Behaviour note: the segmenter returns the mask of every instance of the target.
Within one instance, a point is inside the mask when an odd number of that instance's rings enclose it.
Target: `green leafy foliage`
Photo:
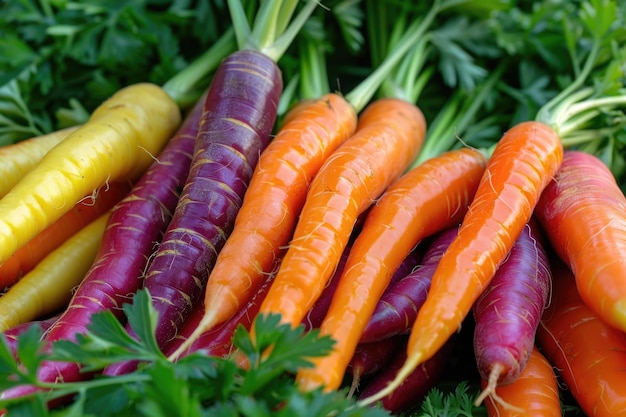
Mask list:
[[[131,83],[145,81],[162,84],[182,70],[202,51],[208,48],[228,26],[227,11],[221,1],[203,0],[188,1],[180,0],[137,0],[126,2],[108,0],[68,1],[9,0],[3,3],[3,12],[0,16],[0,144],[8,144],[52,130],[84,122],[93,109],[120,88]]]
[[[240,325],[232,341],[238,353],[232,358],[209,357],[200,352],[189,355],[174,363],[168,360],[157,348],[154,338],[156,314],[147,291],[141,290],[124,309],[137,338],[131,337],[109,311],[95,314],[87,333],[78,336],[76,342],[66,340],[53,343],[50,353],[43,354],[40,328],[32,326],[18,338],[17,361],[4,342],[0,345],[0,388],[5,389],[23,383],[33,384],[40,388],[40,392],[12,400],[0,400],[0,407],[8,410],[10,415],[68,416],[169,416],[173,415],[196,416],[212,415],[233,416],[345,416],[382,417],[390,414],[379,408],[360,408],[341,391],[325,393],[320,390],[304,393],[296,387],[293,376],[299,367],[310,366],[309,358],[327,354],[333,343],[328,337],[320,337],[317,331],[305,332],[303,326],[293,329],[287,324],[281,325],[279,316],[260,317],[255,323],[254,337]],[[120,376],[96,377],[85,381],[46,383],[36,380],[37,371],[43,360],[70,361],[80,364],[83,370],[95,371],[128,358],[141,359],[143,363],[136,372]],[[65,406],[47,409],[46,398],[59,398],[68,395],[73,399]],[[243,357],[249,366],[242,367],[238,361]]]

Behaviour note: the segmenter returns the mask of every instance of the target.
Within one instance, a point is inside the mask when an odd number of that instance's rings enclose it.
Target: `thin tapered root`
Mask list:
[[[477,407],[481,405],[485,398],[496,395],[496,390],[498,379],[499,379],[503,369],[502,363],[495,363],[491,369],[489,375],[486,386],[481,392],[475,400],[473,404]]]
[[[399,370],[395,377],[387,386],[376,393],[357,402],[359,406],[365,406],[373,404],[394,392],[404,381],[417,367],[421,363],[422,355],[410,355],[405,361],[403,365]]]
[[[173,362],[177,361],[183,353],[190,349],[193,343],[198,340],[201,336],[213,326],[213,318],[208,316],[204,316],[201,320],[190,336],[182,342],[180,346],[171,354],[168,357],[169,360]]]
[[[490,372],[486,387],[481,392],[475,400],[474,405],[478,408],[487,397],[491,398],[495,402],[499,404],[504,408],[524,415],[525,410],[519,407],[513,405],[505,401],[502,397],[498,396],[496,391],[498,380],[504,368],[501,363],[495,363]]]

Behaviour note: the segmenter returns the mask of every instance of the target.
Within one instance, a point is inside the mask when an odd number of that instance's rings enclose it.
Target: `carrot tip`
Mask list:
[[[616,302],[614,306],[612,315],[616,324],[622,331],[626,331],[626,299],[621,299]]]
[[[357,402],[359,406],[365,406],[373,404],[394,392],[417,367],[422,361],[422,353],[409,355],[402,367],[399,370],[395,377],[387,386],[376,393]]]

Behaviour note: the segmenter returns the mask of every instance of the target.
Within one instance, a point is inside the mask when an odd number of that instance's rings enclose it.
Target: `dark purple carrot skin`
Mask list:
[[[157,312],[156,337],[158,345],[163,348],[170,342],[202,297],[208,276],[220,251],[232,229],[249,181],[260,155],[271,139],[270,135],[276,118],[277,108],[282,89],[281,72],[273,60],[259,52],[244,50],[233,53],[222,62],[214,76],[206,98],[189,174],[172,219],[144,279],[144,288],[149,290],[153,304]],[[133,370],[137,364],[124,363],[110,366],[103,372],[108,375],[122,374]]]
[[[432,237],[422,257],[421,265],[417,266],[413,271],[388,288],[379,301],[361,336],[360,342],[371,342],[384,339],[395,335],[409,333],[417,315],[418,310],[425,301],[430,285],[432,277],[442,255],[452,241],[456,236],[458,228],[454,227],[443,231]]]
[[[434,387],[442,378],[446,369],[456,337],[452,337],[436,354],[416,368],[393,393],[383,398],[380,403],[383,408],[395,415],[408,411],[415,407],[419,406],[430,389]],[[360,398],[367,398],[384,388],[395,378],[396,374],[406,360],[406,343],[400,345],[396,355],[386,367],[385,369],[373,375],[359,395]],[[408,336],[403,339],[408,342]]]
[[[206,355],[226,358],[232,353],[233,349],[232,339],[235,329],[240,325],[249,330],[253,320],[257,313],[274,278],[274,275],[269,275],[264,282],[241,310],[227,321],[218,327],[205,333],[192,344],[189,349],[180,355],[181,358],[187,355],[201,350]],[[191,315],[187,319],[174,339],[162,350],[166,356],[171,355],[196,328],[204,313],[204,306],[201,301],[195,308]]]
[[[166,230],[178,201],[179,193],[187,178],[202,112],[203,99],[194,107],[176,133],[126,197],[113,208],[96,260],[77,289],[67,308],[55,323],[44,334],[44,339],[48,345],[57,340],[75,340],[75,335],[85,333],[94,313],[108,310],[123,321],[122,305],[130,300],[142,283],[142,278],[151,255]],[[51,382],[58,378],[68,381],[75,381],[87,378],[74,363],[56,363],[44,361],[37,376],[43,381]],[[17,397],[33,391],[32,387],[24,386],[1,393],[3,398]]]
[[[349,373],[355,378],[359,378],[377,373],[387,366],[395,356],[402,345],[406,345],[406,340],[409,335],[401,334],[377,341],[365,343],[359,343],[351,360],[345,371]]]
[[[507,258],[499,267],[494,277],[473,306],[473,312],[476,323],[474,333],[474,351],[480,376],[487,380],[494,364],[501,363],[504,371],[498,379],[498,384],[507,384],[513,382],[523,369],[534,346],[536,331],[550,295],[552,278],[547,255],[542,245],[543,239],[537,224],[531,221],[526,226],[512,248]]]
[[[305,330],[309,330],[313,328],[319,328],[328,310],[335,290],[337,286],[350,249],[350,244],[345,248],[335,271],[318,299],[314,304],[301,323],[305,326]],[[411,272],[418,264],[421,258],[421,247],[416,247],[401,264],[392,277],[389,284],[390,287]]]

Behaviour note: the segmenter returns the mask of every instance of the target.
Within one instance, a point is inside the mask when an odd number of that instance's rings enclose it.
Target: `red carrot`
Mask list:
[[[10,350],[15,357],[16,353],[16,347],[17,341],[19,336],[33,326],[39,327],[43,333],[44,332],[53,325],[54,322],[58,319],[59,315],[57,314],[47,318],[21,323],[6,330],[2,332],[8,344]]]
[[[474,335],[474,352],[479,372],[482,378],[488,382],[476,401],[477,406],[489,395],[497,402],[501,401],[496,392],[496,387],[513,383],[520,375],[526,365],[535,344],[535,335],[542,314],[548,302],[551,288],[551,274],[547,256],[542,245],[538,227],[534,222],[530,222],[524,229],[513,246],[506,260],[501,264],[492,280],[475,303],[473,309],[476,324]]]
[[[412,249],[423,239],[460,222],[472,198],[484,171],[485,157],[479,152],[468,148],[448,152],[429,160],[407,173],[389,187],[370,212],[351,250],[345,269],[333,298],[328,312],[320,328],[320,334],[331,336],[336,342],[332,352],[326,356],[313,359],[314,367],[301,369],[296,378],[301,388],[306,390],[321,386],[328,390],[336,389],[342,381],[344,372],[364,329],[393,273]]]
[[[553,281],[553,293],[550,305],[544,314],[537,332],[537,344],[547,359],[558,372],[560,377],[585,414],[596,417],[609,417],[626,416],[626,387],[624,383],[626,375],[626,338],[623,332],[609,325],[586,305],[578,292],[572,272],[561,262],[555,259],[552,265]]]
[[[610,170],[595,156],[579,151],[567,151],[560,169],[555,178],[545,190],[536,209],[536,214],[557,254],[570,268],[574,273],[578,290],[585,303],[605,321],[618,329],[626,332],[626,284],[624,280],[626,273],[626,213],[626,199]]]
[[[441,257],[451,242],[457,236],[458,226],[454,226],[435,235],[428,245],[425,252],[421,263],[415,270],[400,280],[382,295],[376,307],[361,336],[360,342],[371,342],[385,339],[393,335],[409,333],[420,307],[424,302],[430,286],[432,276],[438,264]]]

